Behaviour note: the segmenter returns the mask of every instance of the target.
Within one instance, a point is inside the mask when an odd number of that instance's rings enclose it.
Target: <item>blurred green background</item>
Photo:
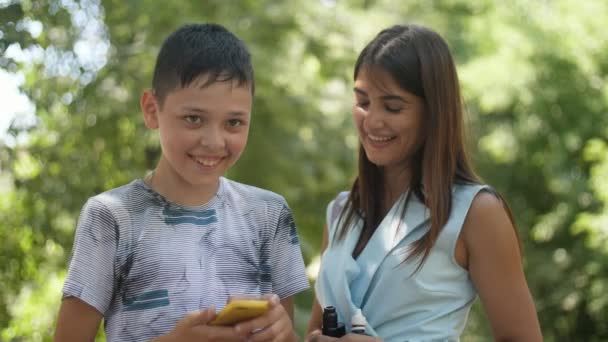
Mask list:
[[[286,197],[295,213],[305,257],[313,273],[319,250],[326,204],[338,191],[348,188],[354,177],[357,140],[350,119],[352,68],[358,52],[379,30],[391,24],[411,22],[430,26],[447,38],[457,61],[468,114],[469,142],[480,175],[505,195],[514,211],[525,248],[525,270],[547,341],[608,341],[608,55],[608,1],[540,0],[485,1],[453,0],[414,1],[334,0],[161,1],[143,0],[76,0],[0,1],[0,71],[20,77],[20,89],[33,104],[32,113],[19,113],[0,138],[0,341],[47,341],[51,338],[78,213],[87,197],[130,181],[154,167],[160,152],[156,135],[145,129],[137,102],[142,89],[149,86],[156,53],[164,37],[183,23],[212,21],[225,25],[249,44],[255,63],[257,88],[250,141],[245,154],[229,176],[234,179],[276,191]],[[480,304],[475,305],[463,341],[487,341],[491,335]],[[306,324],[312,291],[298,296],[297,321],[300,330]]]

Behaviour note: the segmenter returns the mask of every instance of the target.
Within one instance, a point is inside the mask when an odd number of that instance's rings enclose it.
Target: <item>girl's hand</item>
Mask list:
[[[382,340],[374,337],[365,335],[357,334],[348,334],[340,338],[330,337],[322,334],[320,330],[314,330],[306,337],[306,342],[329,342],[333,341],[356,342],[373,342],[382,341]]]
[[[308,334],[305,340],[305,342],[321,342],[336,341],[339,339],[332,337],[322,335],[321,331],[317,329]]]

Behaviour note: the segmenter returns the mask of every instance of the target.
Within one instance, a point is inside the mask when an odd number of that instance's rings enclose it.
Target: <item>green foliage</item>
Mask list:
[[[0,69],[24,74],[23,92],[36,104],[36,123],[18,121],[12,126],[10,143],[0,146],[0,171],[11,186],[0,195],[0,340],[49,340],[78,212],[87,197],[139,177],[154,166],[160,153],[156,136],[144,128],[138,102],[140,91],[149,86],[155,56],[164,37],[182,23],[212,21],[226,25],[251,46],[256,72],[256,95],[251,136],[246,152],[230,174],[231,178],[283,193],[294,210],[307,262],[318,255],[325,205],[339,191],[349,187],[355,171],[357,139],[350,120],[352,66],[359,50],[378,30],[392,23],[407,21],[429,25],[445,35],[457,59],[469,117],[472,148],[480,174],[507,197],[516,217],[525,249],[525,263],[530,287],[535,297],[546,341],[578,340],[599,341],[608,339],[608,187],[608,84],[608,34],[603,25],[608,19],[608,6],[605,2],[539,1],[511,1],[508,5],[492,1],[441,0],[406,4],[387,0],[365,1],[193,1],[48,1],[0,2]],[[480,305],[475,306],[464,340],[486,340],[489,330]],[[297,298],[298,326],[304,327],[311,298],[310,292]],[[6,53],[11,46],[29,52],[22,58]],[[43,26],[39,32],[30,28],[34,22]]]

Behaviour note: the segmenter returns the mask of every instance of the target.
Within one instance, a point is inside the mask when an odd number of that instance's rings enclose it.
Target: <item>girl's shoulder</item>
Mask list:
[[[330,227],[333,222],[337,219],[344,209],[350,193],[349,191],[344,191],[339,193],[327,206],[326,218],[326,222]]]

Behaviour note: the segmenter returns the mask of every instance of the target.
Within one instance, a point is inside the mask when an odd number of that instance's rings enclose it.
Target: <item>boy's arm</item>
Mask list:
[[[276,229],[272,232],[270,243],[269,263],[271,267],[272,284],[274,293],[269,297],[270,309],[266,314],[259,317],[236,325],[235,330],[244,338],[251,342],[266,341],[298,341],[294,327],[294,304],[293,295],[308,288],[309,284],[306,276],[304,263],[301,252],[295,224],[291,211],[286,202],[283,202],[276,224]]]
[[[291,296],[281,300],[280,303],[283,307],[293,324],[294,320],[294,301],[292,296]]]
[[[59,342],[94,341],[96,335],[103,316],[96,309],[79,299],[73,297],[69,297],[62,300],[57,322],[54,341]]]
[[[114,268],[117,240],[117,224],[111,211],[97,199],[89,199],[82,209],[75,235],[72,256],[63,290],[63,297],[56,326],[55,341],[93,341],[98,330],[103,314],[109,308],[115,283],[114,276]]]
[[[310,287],[306,273],[305,266],[301,251],[296,227],[292,213],[286,202],[284,202],[279,214],[275,230],[270,238],[270,250],[262,258],[268,258],[268,264],[270,265],[272,286],[272,292],[277,295],[282,299],[288,298]]]

